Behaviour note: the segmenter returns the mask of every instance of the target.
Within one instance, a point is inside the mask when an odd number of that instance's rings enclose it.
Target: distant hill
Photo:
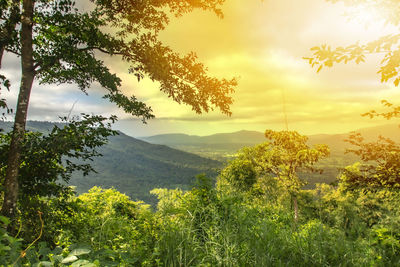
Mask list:
[[[155,188],[178,188],[187,189],[192,185],[197,174],[204,173],[215,177],[217,173],[216,168],[220,167],[223,163],[210,159],[201,157],[197,155],[171,148],[164,145],[156,145],[145,142],[126,135],[120,131],[118,136],[110,137],[108,144],[99,149],[103,156],[95,158],[91,164],[98,173],[93,173],[86,177],[76,173],[71,179],[70,184],[76,186],[78,193],[82,193],[96,185],[106,188],[113,187],[135,199],[142,200],[153,205],[156,201],[155,197],[150,195],[149,191]],[[54,123],[34,121],[29,121],[27,125],[27,130],[34,131],[46,132],[53,128]],[[10,130],[12,126],[11,122],[0,122],[0,127],[6,131]]]
[[[238,132],[228,133],[220,133],[212,135],[206,136],[201,136],[181,134],[166,134],[158,135],[147,137],[141,137],[140,139],[153,143],[173,145],[173,144],[180,145],[192,145],[199,144],[197,145],[210,144],[230,144],[234,143],[247,144],[254,144],[264,142],[265,138],[263,133],[255,131],[247,131],[243,130]]]
[[[238,131],[240,132],[218,134],[207,136],[199,136],[180,134],[167,134],[140,138],[152,143],[166,145],[203,156],[223,161],[232,159],[237,151],[244,146],[251,146],[265,142],[266,140],[263,133],[254,131]],[[345,154],[346,149],[351,146],[343,140],[349,136],[349,132],[342,134],[321,134],[308,136],[310,144],[327,144],[330,148],[331,152],[331,156],[319,163],[319,167],[324,168],[324,174],[305,174],[301,176],[309,181],[309,185],[312,186],[316,183],[326,182],[329,183],[334,181],[342,168],[359,160],[355,155],[349,154]],[[380,135],[391,138],[396,141],[400,141],[400,129],[397,124],[390,124],[386,125],[360,129],[356,131],[361,133],[366,140],[374,140]]]
[[[165,134],[146,137],[140,137],[139,139],[155,144],[162,144],[190,151],[192,151],[191,147],[208,147],[212,146],[218,148],[225,148],[226,151],[232,152],[231,150],[240,147],[259,144],[266,141],[264,133],[255,131],[247,131],[243,130],[238,132],[228,133],[223,133],[206,136],[201,136],[181,134]],[[376,139],[380,135],[391,138],[396,141],[400,141],[400,129],[398,124],[390,124],[386,125],[360,129],[355,131],[360,133],[368,140]],[[315,144],[320,143],[329,145],[334,150],[343,150],[349,145],[343,140],[348,137],[349,133],[345,133],[341,134],[326,134],[308,135],[310,144]]]
[[[41,121],[27,121],[27,124],[26,129],[29,131],[37,131],[45,133],[51,131],[51,130],[54,126],[55,125],[61,126],[64,124],[62,123],[55,122]],[[0,121],[0,129],[1,129],[5,132],[10,132],[13,126],[13,122],[7,121]]]
[[[161,144],[192,153],[195,153],[204,157],[212,158],[218,160],[225,160],[233,157],[238,150],[245,146],[252,146],[266,141],[263,133],[254,131],[243,131],[231,133],[221,133],[208,136],[201,136],[181,134],[166,134],[147,137],[140,137],[140,139],[154,144]]]

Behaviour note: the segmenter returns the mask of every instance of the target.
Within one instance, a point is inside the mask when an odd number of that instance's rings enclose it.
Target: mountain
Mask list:
[[[242,130],[237,132],[229,133],[222,133],[206,136],[201,136],[181,134],[165,134],[146,137],[140,137],[139,139],[155,144],[161,144],[170,146],[193,152],[193,148],[198,147],[213,147],[217,149],[225,149],[226,152],[233,152],[232,149],[238,148],[255,145],[266,141],[263,132],[249,131]],[[366,140],[374,140],[380,135],[391,138],[396,141],[400,141],[400,127],[396,124],[389,124],[385,125],[360,129],[355,131],[361,133]],[[345,133],[341,134],[323,134],[309,135],[309,144],[327,144],[334,150],[344,150],[349,144],[343,141],[349,136],[349,133]]]
[[[238,132],[228,133],[220,133],[208,136],[201,136],[181,134],[166,134],[158,135],[147,137],[140,137],[139,139],[152,143],[170,145],[199,145],[230,144],[236,143],[245,144],[254,144],[264,142],[265,138],[263,133],[255,131],[247,131],[243,130]]]
[[[140,137],[140,139],[153,144],[162,144],[181,150],[197,154],[201,156],[211,158],[216,160],[225,161],[234,157],[234,156],[238,150],[245,146],[252,146],[266,141],[263,133],[254,131],[242,131],[231,133],[221,133],[208,136],[201,136],[181,134],[166,134],[147,137]]]
[[[57,122],[39,121],[27,121],[26,129],[29,131],[37,131],[45,133],[50,132],[52,128],[56,125],[60,126],[64,124],[62,123]],[[0,129],[1,129],[5,132],[7,132],[11,131],[13,126],[13,122],[9,121],[0,121]]]
[[[225,161],[233,158],[238,150],[245,146],[252,146],[266,141],[263,133],[252,131],[238,131],[240,132],[218,134],[207,136],[199,136],[180,134],[167,134],[140,138],[151,143],[167,145],[182,150],[222,161]],[[301,176],[309,182],[309,187],[311,187],[316,183],[324,182],[329,183],[335,181],[337,176],[342,168],[359,160],[354,154],[345,154],[346,149],[351,147],[348,143],[344,141],[349,135],[349,133],[341,134],[320,134],[308,136],[310,145],[317,144],[326,144],[330,147],[331,153],[330,157],[319,162],[318,167],[324,169],[324,174],[302,174]],[[369,141],[375,140],[380,135],[391,138],[395,141],[400,141],[400,127],[396,124],[385,125],[360,129],[356,131],[362,134],[365,139]]]
[[[188,189],[193,183],[197,174],[204,173],[212,177],[216,177],[216,168],[220,167],[223,163],[210,159],[201,157],[197,155],[171,148],[164,145],[151,144],[141,140],[136,139],[119,132],[119,135],[110,137],[108,144],[100,148],[99,151],[104,156],[95,158],[91,164],[97,172],[85,177],[78,173],[74,174],[69,184],[76,186],[77,193],[82,193],[96,185],[106,188],[113,187],[128,195],[133,199],[138,199],[153,204],[156,202],[156,198],[148,193],[154,188],[177,188]],[[38,131],[46,133],[53,127],[54,123],[49,122],[29,121],[26,128],[31,131]],[[0,127],[5,131],[9,131],[12,126],[11,122],[0,122]]]

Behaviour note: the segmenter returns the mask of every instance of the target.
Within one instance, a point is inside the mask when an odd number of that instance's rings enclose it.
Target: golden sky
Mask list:
[[[198,11],[173,20],[169,26],[161,35],[163,41],[179,52],[184,53],[194,50],[209,69],[210,74],[220,77],[239,77],[239,84],[234,95],[235,102],[232,106],[233,116],[227,117],[216,112],[200,115],[194,114],[189,107],[176,104],[158,91],[157,85],[147,81],[138,84],[127,74],[121,73],[127,93],[132,88],[135,93],[153,107],[157,118],[144,127],[136,123],[131,125],[140,133],[144,129],[151,134],[179,132],[201,135],[242,130],[242,129],[263,131],[268,128],[279,130],[285,128],[283,109],[286,109],[289,128],[305,134],[324,133],[340,133],[382,123],[382,120],[364,118],[359,115],[371,109],[379,109],[381,99],[386,99],[396,103],[400,98],[400,89],[389,84],[381,84],[377,73],[379,57],[370,56],[365,64],[337,65],[330,69],[323,69],[318,75],[302,57],[310,55],[309,48],[325,43],[333,46],[373,40],[383,34],[394,32],[395,28],[383,24],[373,12],[362,12],[356,16],[347,14],[354,11],[340,4],[333,4],[320,0],[281,0],[277,1],[239,0],[228,0],[223,7],[225,18],[221,20],[211,13]],[[122,121],[123,128],[130,127],[131,122]],[[286,107],[282,104],[286,99]]]
[[[61,116],[69,113],[75,101],[73,113],[88,112],[107,114],[117,114],[120,120],[116,126],[132,136],[144,136],[165,133],[182,133],[202,135],[243,130],[252,130],[263,131],[268,128],[278,130],[285,129],[284,114],[286,108],[289,129],[298,131],[304,134],[329,133],[341,133],[386,122],[381,120],[363,118],[360,114],[380,107],[380,100],[385,99],[398,104],[400,99],[400,88],[395,88],[391,83],[381,84],[377,72],[380,57],[374,56],[368,57],[366,63],[358,65],[354,64],[338,65],[317,74],[302,57],[311,55],[309,48],[321,44],[342,45],[373,40],[386,33],[396,32],[396,28],[384,25],[373,12],[358,12],[358,16],[346,14],[354,11],[340,4],[334,4],[321,0],[227,0],[223,7],[224,19],[219,19],[212,12],[196,11],[171,21],[167,29],[161,33],[161,39],[175,50],[181,53],[195,51],[201,60],[209,69],[209,75],[226,78],[239,77],[239,84],[233,97],[235,101],[231,108],[233,113],[231,118],[221,114],[217,111],[201,115],[195,114],[190,107],[176,104],[158,90],[158,85],[146,79],[137,84],[136,78],[127,72],[126,66],[117,60],[110,61],[111,70],[117,73],[123,80],[123,91],[129,94],[134,94],[152,107],[157,118],[149,121],[147,125],[140,124],[140,120],[131,118],[113,105],[101,99],[101,94],[89,90],[89,96],[85,96],[74,86],[66,85],[58,86],[56,92],[53,86],[40,86],[36,84],[33,91],[29,113],[29,119],[52,119],[54,115]],[[16,95],[11,94],[7,96],[9,103],[15,102]],[[13,69],[9,69],[8,74],[12,75]],[[283,99],[287,102],[284,108]]]

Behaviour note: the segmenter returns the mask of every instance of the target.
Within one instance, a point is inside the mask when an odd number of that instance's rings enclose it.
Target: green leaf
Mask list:
[[[8,246],[6,246],[2,244],[0,244],[0,251],[9,251],[12,249]]]
[[[55,262],[61,262],[64,258],[60,255],[56,255],[52,257],[52,261]]]
[[[78,256],[88,254],[92,251],[91,250],[87,248],[79,248],[72,250],[70,254],[68,255],[71,256]]]
[[[7,225],[11,222],[10,221],[7,217],[1,216],[0,217],[0,221],[6,225]]]
[[[70,266],[73,267],[93,267],[97,266],[95,264],[90,262],[87,260],[79,260],[75,262]]]
[[[51,262],[47,261],[43,261],[39,263],[38,266],[41,267],[52,267],[53,265]]]
[[[77,261],[78,259],[78,257],[74,256],[69,256],[65,258],[60,262],[63,264],[71,263]]]

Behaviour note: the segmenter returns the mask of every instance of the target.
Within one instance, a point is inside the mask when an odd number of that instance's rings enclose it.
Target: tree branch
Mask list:
[[[103,53],[113,55],[124,55],[124,53],[122,52],[111,52],[104,49],[100,47],[92,46],[88,46],[90,47],[81,48],[77,50],[84,51],[93,50],[97,50]]]

